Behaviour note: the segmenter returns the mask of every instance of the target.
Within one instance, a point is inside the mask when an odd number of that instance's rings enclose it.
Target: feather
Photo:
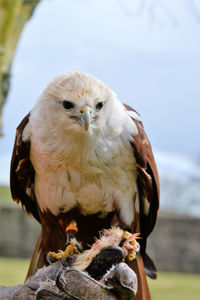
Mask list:
[[[27,213],[32,214],[40,223],[40,219],[36,202],[34,195],[34,174],[35,174],[30,158],[30,142],[24,142],[22,138],[23,131],[29,121],[29,113],[22,121],[18,127],[17,126],[15,141],[12,155],[10,171],[10,184],[11,192],[13,200],[17,202],[17,203],[21,202],[22,206],[26,209]],[[27,189],[31,189],[29,193],[27,193]]]
[[[144,130],[139,114],[129,106],[122,104],[108,87],[90,75],[74,72],[69,72],[54,79],[47,87],[32,110],[22,121],[17,129],[11,164],[11,191],[13,200],[21,203],[28,213],[33,215],[42,224],[42,235],[43,241],[41,246],[43,258],[49,250],[56,251],[64,246],[64,235],[65,227],[73,218],[77,222],[81,241],[86,245],[93,242],[93,238],[101,229],[110,227],[114,216],[117,216],[119,225],[133,232],[140,232],[142,238],[140,243],[142,255],[145,259],[146,239],[155,226],[159,205],[159,180],[156,165],[150,143]],[[82,105],[90,106],[91,118],[90,126],[86,132],[79,121]],[[73,102],[72,108],[68,111],[62,106],[65,100]],[[100,100],[103,104],[100,110],[95,109]],[[151,265],[147,262],[147,268]]]

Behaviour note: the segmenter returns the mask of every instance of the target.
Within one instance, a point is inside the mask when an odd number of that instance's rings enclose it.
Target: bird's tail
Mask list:
[[[146,276],[147,275],[152,279],[156,279],[157,277],[156,271],[157,272],[155,265],[153,261],[148,255],[146,252],[143,257],[144,264]]]
[[[136,297],[133,299],[138,300],[151,300],[150,294],[149,290],[145,273],[144,265],[143,260],[141,254],[138,254],[135,260],[134,260],[128,265],[136,272],[138,281],[138,289]]]
[[[31,276],[35,274],[37,270],[45,265],[45,261],[43,252],[42,247],[42,233],[40,233],[35,249],[32,256],[31,261],[26,278],[27,279]]]

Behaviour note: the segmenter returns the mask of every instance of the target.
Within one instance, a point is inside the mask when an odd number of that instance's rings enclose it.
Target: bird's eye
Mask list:
[[[66,100],[64,101],[63,102],[63,107],[68,110],[73,108],[74,106],[75,105],[71,102]]]
[[[104,103],[102,102],[98,102],[96,105],[96,109],[99,110],[101,110],[103,107]]]

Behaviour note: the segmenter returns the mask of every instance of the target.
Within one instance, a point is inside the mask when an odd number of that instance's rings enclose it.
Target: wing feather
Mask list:
[[[140,200],[140,228],[143,239],[146,239],[147,237],[152,231],[155,225],[157,217],[159,207],[160,187],[158,173],[157,168],[152,150],[151,145],[144,130],[142,122],[137,118],[132,118],[136,125],[138,130],[138,134],[133,137],[131,143],[136,160],[137,164],[138,179],[137,180],[138,187]],[[149,208],[148,215],[145,211],[144,202],[149,201]],[[137,112],[127,105],[124,105],[128,111],[134,111],[137,115]]]
[[[143,125],[139,118],[137,112],[130,107],[125,105],[126,109],[134,113],[130,115],[137,127],[138,131],[137,135],[132,137],[131,143],[136,160],[137,166],[137,173],[138,171],[137,181],[140,203],[140,212],[138,217],[137,215],[135,219],[136,225],[134,222],[133,227],[135,231],[135,227],[140,230],[141,237],[140,244],[141,253],[144,261],[145,269],[147,275],[154,279],[156,278],[156,269],[154,264],[150,257],[146,253],[146,246],[147,238],[152,231],[155,225],[157,218],[159,207],[160,189],[159,178],[157,168],[150,143],[144,130]],[[136,117],[133,116],[136,114]]]
[[[10,173],[10,184],[12,199],[18,203],[21,202],[22,205],[26,210],[28,214],[32,214],[40,223],[40,218],[38,212],[38,210],[33,188],[34,186],[34,176],[35,172],[30,159],[30,141],[24,142],[22,138],[23,131],[29,121],[29,113],[22,121],[17,128],[16,133],[15,141],[12,155]]]

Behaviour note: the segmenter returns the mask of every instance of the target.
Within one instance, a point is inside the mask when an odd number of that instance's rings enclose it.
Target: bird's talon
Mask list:
[[[54,262],[52,259],[54,257],[52,257],[50,252],[49,251],[46,257],[46,260],[49,266],[50,265]]]
[[[76,245],[75,245],[77,249],[79,252],[79,253],[83,253],[83,250],[80,244],[76,243]]]
[[[64,251],[64,258],[68,257],[69,255],[78,254],[82,252],[83,252],[82,249],[81,245],[80,244],[76,239],[71,239],[71,240],[68,244],[67,242],[66,249]]]
[[[48,252],[47,257],[47,259],[46,257],[48,263],[51,264],[56,261],[61,259],[63,256],[63,251],[58,250],[60,251],[57,252],[51,251]]]
[[[60,250],[57,252],[52,251],[48,252],[47,257],[47,262],[50,264],[58,260],[62,260],[63,261],[69,256],[74,254],[78,254],[83,252],[81,245],[75,240],[74,239],[67,243],[66,247],[64,251]]]
[[[83,251],[83,250],[80,245],[81,244],[76,243],[72,246],[74,246],[74,249],[78,250],[78,252],[82,253]],[[66,244],[66,248],[70,246],[71,245],[71,241],[67,243]]]
[[[123,235],[123,239],[125,239],[123,246],[124,250],[125,248],[127,252],[127,257],[128,261],[133,261],[136,257],[136,256],[139,251],[139,243],[135,240],[137,239],[139,234],[138,233],[134,234],[131,233],[127,231],[124,231]]]

